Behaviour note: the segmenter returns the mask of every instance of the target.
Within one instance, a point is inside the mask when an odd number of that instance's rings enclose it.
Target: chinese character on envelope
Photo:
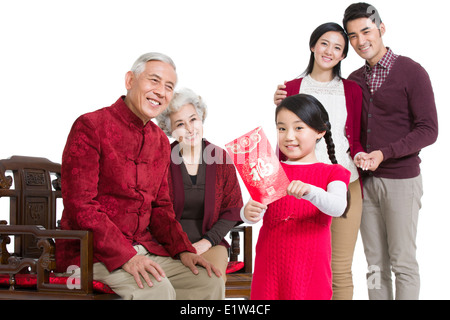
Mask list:
[[[286,195],[286,190],[290,182],[280,164],[279,160],[273,151],[268,140],[261,127],[259,127],[227,144],[225,146],[237,169],[253,200],[267,205],[277,200]]]

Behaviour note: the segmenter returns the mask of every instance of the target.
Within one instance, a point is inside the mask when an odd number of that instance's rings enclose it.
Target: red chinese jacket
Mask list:
[[[93,231],[94,253],[94,262],[103,262],[110,272],[120,267],[136,254],[133,244],[141,244],[151,253],[163,256],[175,256],[184,251],[196,252],[175,216],[169,193],[167,177],[170,160],[170,146],[166,134],[151,121],[145,125],[126,105],[121,97],[111,106],[83,115],[76,120],[71,130],[63,153],[61,174],[64,209],[61,221],[61,229],[88,230]],[[59,240],[57,244],[57,271],[65,271],[69,265],[79,265],[79,243],[75,240]]]

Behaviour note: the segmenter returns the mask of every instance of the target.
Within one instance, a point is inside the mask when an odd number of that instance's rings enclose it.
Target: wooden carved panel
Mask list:
[[[37,170],[24,170],[25,185],[30,186],[46,186],[47,184],[46,173],[45,171]]]
[[[48,229],[48,211],[49,209],[48,198],[42,197],[27,197],[25,200],[25,217],[24,225],[40,225]],[[24,236],[22,241],[23,249],[26,256],[31,257],[39,257],[41,252],[38,246],[36,237],[29,235],[31,236]]]
[[[28,186],[44,186],[45,184],[45,172],[41,171],[34,171],[29,170],[25,171],[25,181],[27,185]]]
[[[44,197],[43,201],[41,201],[37,202],[35,198],[33,201],[27,201],[26,210],[26,224],[38,225],[42,225],[44,226],[46,222],[47,206],[46,200]]]

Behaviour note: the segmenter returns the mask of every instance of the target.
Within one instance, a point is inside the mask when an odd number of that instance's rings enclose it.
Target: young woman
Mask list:
[[[356,154],[364,151],[360,142],[360,128],[362,101],[362,95],[361,88],[354,82],[342,79],[341,74],[341,61],[346,57],[348,50],[348,38],[342,27],[335,23],[325,23],[317,28],[311,35],[309,45],[311,52],[309,64],[302,77],[293,80],[279,86],[274,96],[274,101],[277,106],[287,96],[303,93],[310,94],[317,98],[323,105],[329,114],[330,121],[333,126],[332,132],[336,148],[335,150],[337,162],[342,165],[351,172],[351,176],[349,188],[350,196],[350,206],[345,219],[334,219],[331,226],[332,238],[333,300],[351,300],[353,296],[353,284],[351,266],[361,220],[362,206],[362,197],[361,186],[358,171],[353,161]],[[316,152],[318,160],[325,163],[329,163],[325,143],[321,142],[317,144]]]
[[[249,201],[241,212],[242,219],[249,224],[259,222],[264,212],[264,222],[261,228],[256,248],[255,265],[250,298],[261,300],[328,300],[332,298],[331,275],[331,238],[330,226],[332,218],[343,214],[347,206],[347,188],[350,176],[350,172],[340,165],[320,163],[316,156],[316,143],[325,138],[330,161],[336,164],[331,128],[326,110],[317,99],[309,95],[300,94],[284,99],[276,110],[276,123],[278,131],[278,146],[287,159],[282,166],[291,182],[287,189],[288,195],[266,206],[253,200]]]

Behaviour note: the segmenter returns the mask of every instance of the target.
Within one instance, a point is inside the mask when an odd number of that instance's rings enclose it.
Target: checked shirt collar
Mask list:
[[[390,48],[386,48],[388,49],[386,53],[383,57],[373,68],[366,62],[365,69],[365,79],[371,93],[372,95],[379,89],[386,79],[394,63],[398,56],[394,54]]]

